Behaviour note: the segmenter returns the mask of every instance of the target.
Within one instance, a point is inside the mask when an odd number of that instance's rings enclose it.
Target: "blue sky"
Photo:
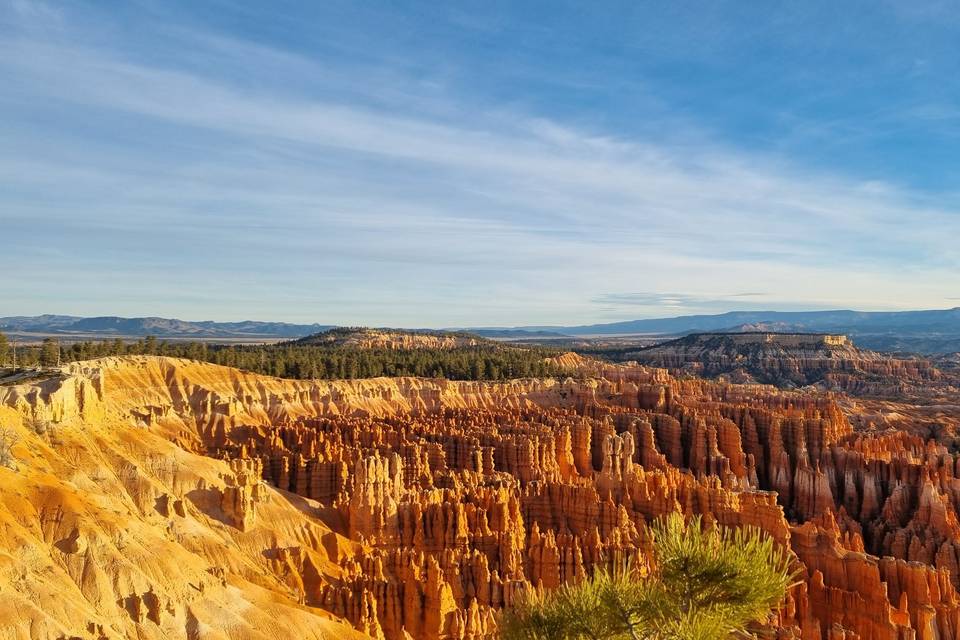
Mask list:
[[[48,2],[0,0],[0,314],[157,315],[199,320],[257,319],[405,326],[568,324],[744,309],[941,308],[960,306],[960,10],[955,2],[342,2]]]

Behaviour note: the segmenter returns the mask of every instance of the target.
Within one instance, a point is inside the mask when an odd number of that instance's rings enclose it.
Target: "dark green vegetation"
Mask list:
[[[527,377],[565,376],[564,371],[544,360],[560,352],[542,347],[515,347],[486,340],[475,346],[447,349],[364,349],[346,346],[326,346],[290,342],[271,345],[216,345],[197,342],[166,342],[149,337],[133,342],[120,340],[79,342],[58,347],[62,363],[108,356],[129,355],[159,355],[195,359],[279,377],[299,379],[348,379],[384,376],[416,376],[465,380],[498,380]],[[47,338],[41,346],[18,346],[17,359],[20,367],[55,366],[58,346],[55,340]],[[4,359],[8,365],[13,357]]]
[[[783,599],[795,578],[790,559],[786,552],[758,530],[717,527],[704,530],[698,517],[687,523],[680,514],[673,513],[652,526],[654,559],[651,574],[644,576],[629,569],[613,573],[601,572],[578,584],[564,586],[550,593],[534,593],[523,600],[505,616],[503,638],[509,640],[721,640],[748,636],[747,627],[753,623],[763,622]]]
[[[640,346],[575,346],[571,350],[583,356],[604,360],[615,363],[620,363],[629,361],[635,359],[635,355],[637,351],[646,347],[646,345]]]

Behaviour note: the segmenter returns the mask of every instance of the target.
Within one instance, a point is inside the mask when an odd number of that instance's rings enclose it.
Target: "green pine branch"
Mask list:
[[[651,529],[654,550],[653,569],[650,575],[642,576],[630,568],[614,572],[598,571],[592,578],[576,584],[565,585],[550,593],[531,592],[502,617],[502,638],[506,640],[721,640],[737,637],[751,637],[746,630],[751,623],[764,621],[781,602],[796,576],[789,554],[758,529],[750,528],[703,527],[698,516],[687,522],[679,513],[660,519]]]

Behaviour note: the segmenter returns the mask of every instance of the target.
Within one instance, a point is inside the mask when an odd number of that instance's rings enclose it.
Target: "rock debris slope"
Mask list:
[[[140,357],[78,363],[42,384],[0,389],[3,421],[19,434],[17,471],[0,468],[2,540],[0,551],[0,634],[7,637],[350,637],[351,628],[374,639],[471,639],[496,638],[497,613],[526,589],[550,588],[628,559],[643,565],[650,552],[645,523],[671,510],[703,514],[709,522],[760,526],[795,553],[804,575],[767,627],[780,639],[955,639],[960,631],[960,522],[960,463],[949,446],[903,430],[859,429],[831,395],[670,377],[663,369],[606,365],[568,357],[574,377],[501,383],[452,382],[406,378],[327,382],[285,381],[186,360]]]

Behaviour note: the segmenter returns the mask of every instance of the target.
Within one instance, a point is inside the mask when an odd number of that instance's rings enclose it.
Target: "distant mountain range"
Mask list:
[[[56,315],[0,317],[0,331],[22,336],[54,336],[81,338],[143,337],[150,335],[160,338],[177,339],[269,340],[297,338],[328,329],[333,325],[311,324],[307,325],[278,322],[241,321],[237,322],[189,321],[156,317],[128,318],[109,316],[90,318]]]
[[[694,315],[599,324],[570,326],[534,326],[472,329],[490,337],[498,337],[498,331],[506,337],[520,337],[519,332],[528,332],[532,338],[545,332],[578,337],[624,335],[649,335],[676,336],[699,332],[724,331],[817,332],[846,334],[854,338],[858,345],[869,349],[885,351],[909,351],[921,353],[944,353],[960,351],[960,307],[950,309],[894,312],[865,312],[846,310],[795,312],[763,311],[737,311],[711,315]]]
[[[623,335],[637,335],[674,337],[698,332],[727,331],[817,332],[850,334],[858,346],[881,351],[909,351],[928,354],[960,352],[960,307],[944,310],[889,312],[865,312],[845,310],[795,312],[765,311],[737,311],[712,315],[694,315],[587,325],[561,326],[477,327],[465,329],[485,338],[547,340],[552,338]],[[23,337],[59,336],[65,339],[134,338],[151,335],[165,339],[224,341],[270,341],[300,338],[332,328],[336,325],[246,321],[236,322],[191,321],[154,317],[128,318],[109,316],[91,318],[60,315],[0,317],[0,331]]]
[[[553,331],[569,335],[656,334],[669,334],[736,329],[852,333],[891,333],[916,332],[960,335],[960,307],[946,310],[907,311],[897,312],[865,312],[846,310],[795,312],[763,311],[736,311],[713,315],[694,315],[669,318],[637,320],[611,323],[562,327],[519,327],[526,330]]]

